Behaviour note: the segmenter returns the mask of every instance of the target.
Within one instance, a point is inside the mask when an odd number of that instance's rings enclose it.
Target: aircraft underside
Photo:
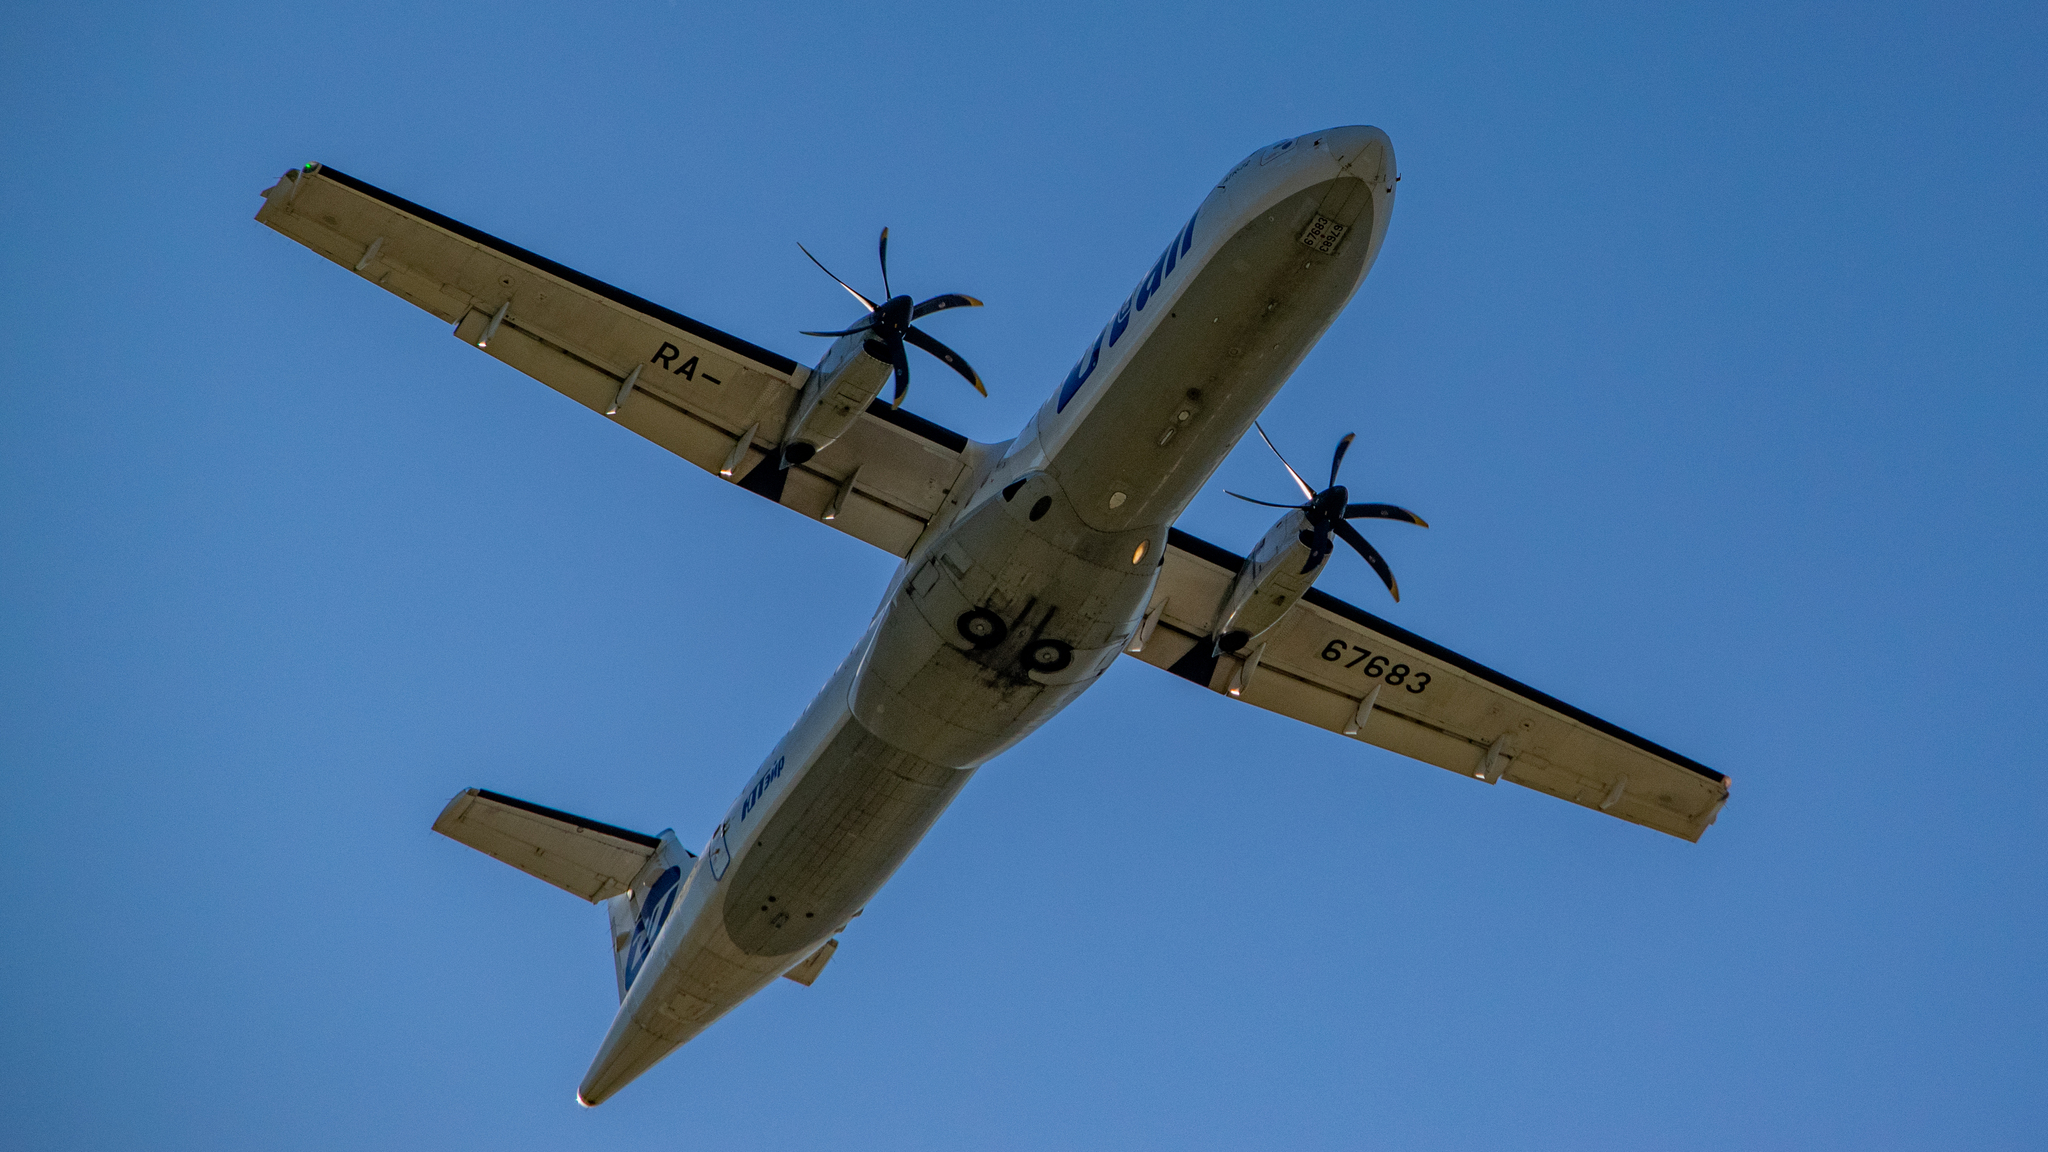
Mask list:
[[[1208,195],[1023,432],[1003,444],[976,444],[882,403],[889,381],[899,404],[911,381],[906,346],[924,349],[980,389],[979,374],[911,321],[980,302],[961,295],[872,299],[847,286],[868,312],[809,369],[344,176],[309,164],[271,188],[259,219],[452,323],[458,336],[750,492],[885,547],[903,559],[863,640],[759,768],[699,854],[668,833],[653,837],[473,789],[453,799],[435,828],[608,909],[622,1004],[578,1095],[594,1106],[777,977],[814,981],[846,927],[898,868],[979,765],[1023,739],[1130,653],[1220,693],[1492,783],[1505,779],[1694,840],[1727,798],[1727,778],[1312,589],[1336,540],[1358,551],[1399,597],[1390,569],[1350,520],[1422,520],[1390,505],[1350,504],[1337,479],[1346,437],[1320,493],[1288,465],[1303,494],[1247,560],[1178,532],[1173,523],[1355,293],[1383,241],[1397,178],[1390,143],[1374,128],[1340,128],[1283,141],[1246,158]]]

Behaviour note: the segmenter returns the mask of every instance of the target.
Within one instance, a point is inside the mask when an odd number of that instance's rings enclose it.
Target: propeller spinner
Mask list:
[[[1228,492],[1233,497],[1267,507],[1298,509],[1306,515],[1309,525],[1301,531],[1301,542],[1310,548],[1310,556],[1301,570],[1304,575],[1322,563],[1334,549],[1333,535],[1357,551],[1382,580],[1397,603],[1400,598],[1398,584],[1383,556],[1348,521],[1356,519],[1387,519],[1427,528],[1429,524],[1413,513],[1394,505],[1378,503],[1348,503],[1348,490],[1337,483],[1339,469],[1356,436],[1348,433],[1341,439],[1333,454],[1327,486],[1318,493],[1287,461],[1256,421],[1255,428],[1306,498],[1303,504],[1279,504]]]
[[[868,351],[894,368],[894,390],[891,408],[899,408],[908,392],[910,374],[905,343],[917,346],[957,371],[985,397],[988,392],[975,370],[959,355],[912,324],[913,320],[950,308],[983,306],[980,300],[961,294],[942,294],[913,305],[910,295],[895,296],[889,284],[887,266],[888,230],[885,226],[880,234],[879,255],[886,299],[879,305],[836,276],[799,243],[806,256],[868,310],[868,317],[846,330],[805,332],[801,334],[822,337],[838,337],[865,332],[869,337]]]

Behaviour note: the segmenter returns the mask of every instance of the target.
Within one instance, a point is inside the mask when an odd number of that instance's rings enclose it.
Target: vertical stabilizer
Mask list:
[[[672,830],[663,830],[656,849],[630,883],[628,890],[604,902],[609,914],[619,997],[622,1002],[647,958],[662,927],[674,909],[696,857],[681,846]]]

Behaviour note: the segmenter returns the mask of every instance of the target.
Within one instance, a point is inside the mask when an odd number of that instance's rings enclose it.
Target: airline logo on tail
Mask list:
[[[643,903],[627,948],[624,970],[625,985],[630,988],[653,946],[661,928],[670,914],[678,894],[681,871],[678,866],[670,866],[654,881]]]

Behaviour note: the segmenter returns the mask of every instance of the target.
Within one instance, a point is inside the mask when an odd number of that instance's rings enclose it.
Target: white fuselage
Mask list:
[[[968,447],[966,476],[895,575],[866,634],[743,790],[689,873],[578,1094],[596,1104],[817,949],[875,894],[980,765],[1022,739],[1095,683],[1130,639],[1147,610],[1171,525],[1356,291],[1381,246],[1397,180],[1391,144],[1377,128],[1345,127],[1295,138],[1258,151],[1224,177],[1016,440]]]

